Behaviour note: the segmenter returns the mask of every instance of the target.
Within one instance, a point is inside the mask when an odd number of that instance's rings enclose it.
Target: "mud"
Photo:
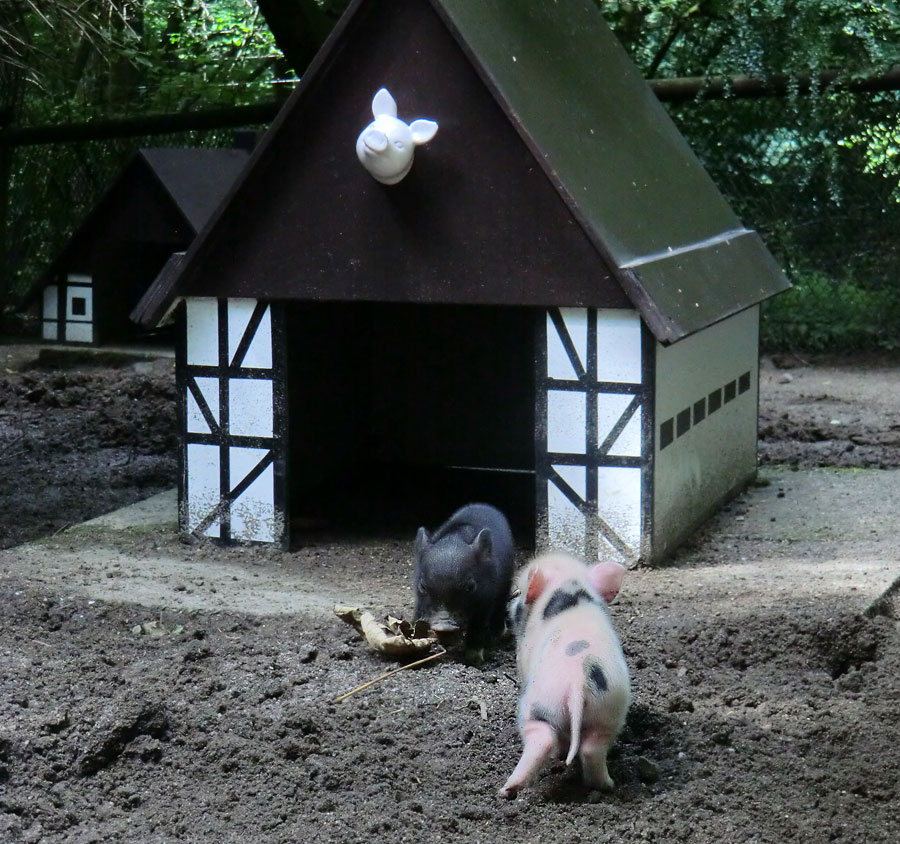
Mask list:
[[[118,366],[109,366],[109,356],[81,358],[78,368],[61,368],[58,356],[0,349],[0,365],[4,364],[0,388],[0,549],[58,531],[170,487],[177,481],[177,442],[173,360],[167,359],[134,360],[127,356],[117,358]]]
[[[401,672],[337,704],[334,698],[393,668],[328,611],[330,602],[360,601],[379,612],[410,613],[411,537],[314,537],[298,552],[183,544],[171,528],[112,532],[95,528],[58,532],[61,528],[174,483],[171,362],[56,371],[12,371],[0,378],[0,447],[4,544],[44,536],[34,553],[0,553],[0,841],[21,842],[443,841],[894,842],[900,816],[900,642],[895,590],[876,600],[856,598],[843,579],[852,568],[863,584],[877,557],[897,560],[897,542],[883,516],[870,526],[848,500],[843,514],[859,531],[830,530],[827,516],[808,536],[789,531],[778,507],[810,492],[800,482],[805,466],[897,466],[898,447],[891,438],[900,408],[897,367],[876,370],[869,388],[870,361],[778,368],[766,361],[761,379],[761,450],[765,485],[726,508],[665,568],[630,572],[612,612],[633,678],[634,703],[609,765],[617,788],[609,794],[584,790],[577,771],[557,764],[513,802],[495,796],[517,759],[515,656],[506,644],[477,669],[449,656],[422,668]],[[154,572],[156,587],[137,597],[127,582],[142,581],[135,562]],[[253,610],[235,611],[238,596],[254,596]],[[280,586],[294,601],[268,600]]]

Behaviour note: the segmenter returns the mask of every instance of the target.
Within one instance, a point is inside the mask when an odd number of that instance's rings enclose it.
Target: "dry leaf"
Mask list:
[[[386,623],[379,622],[373,614],[360,608],[334,605],[334,611],[337,616],[360,631],[370,646],[375,650],[393,657],[405,657],[427,653],[437,642],[436,637],[416,634],[427,634],[427,624],[424,629],[418,624],[412,625],[407,621],[388,615]]]

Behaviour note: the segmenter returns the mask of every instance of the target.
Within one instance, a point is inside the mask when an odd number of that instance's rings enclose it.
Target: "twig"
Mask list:
[[[441,651],[383,674],[368,682],[334,699],[333,703],[341,702],[352,695],[369,687],[380,681],[385,679],[401,671],[418,666],[442,656],[448,652],[444,648]]]

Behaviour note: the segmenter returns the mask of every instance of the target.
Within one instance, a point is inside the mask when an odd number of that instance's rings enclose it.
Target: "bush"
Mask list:
[[[864,350],[881,350],[890,351],[900,349],[900,304],[894,291],[885,287],[875,288],[864,287],[850,279],[838,280],[818,272],[799,272],[794,275],[792,288],[763,304],[760,335],[762,347],[768,351],[846,352]]]

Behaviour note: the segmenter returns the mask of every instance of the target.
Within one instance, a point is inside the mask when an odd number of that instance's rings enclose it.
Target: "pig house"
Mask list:
[[[177,370],[182,425],[180,516],[183,531],[228,541],[299,542],[308,525],[394,524],[435,524],[466,501],[489,501],[509,515],[517,541],[631,564],[662,558],[756,473],[759,302],[789,286],[759,237],[736,218],[590,1],[354,0],[264,137],[234,187],[190,247],[179,269],[152,285],[132,315],[147,328],[172,319],[180,326]]]
[[[186,249],[223,197],[249,157],[244,149],[200,149],[144,148],[134,154],[23,299],[23,309],[35,305],[40,309],[42,341],[96,345],[137,340],[141,333],[128,316],[174,253]]]

